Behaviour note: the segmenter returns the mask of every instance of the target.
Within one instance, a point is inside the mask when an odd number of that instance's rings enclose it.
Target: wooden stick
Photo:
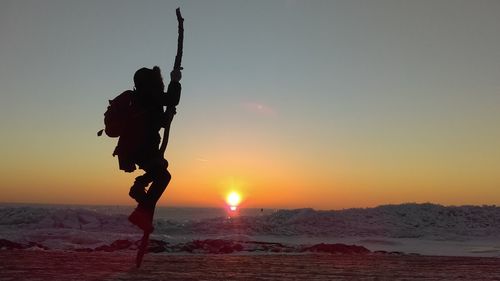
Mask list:
[[[180,8],[176,8],[176,13],[178,24],[178,32],[177,53],[175,59],[173,70],[179,70],[179,71],[183,69],[181,65],[183,52],[183,47],[184,29],[183,25],[184,19],[181,14]],[[170,121],[165,125],[164,132],[162,142],[160,148],[160,152],[162,156],[164,154],[168,143],[170,127],[173,116],[176,112],[175,106],[167,106],[165,114],[170,115]]]
[[[184,19],[184,17],[183,19],[180,11],[180,7],[176,9],[176,14],[178,22],[178,36],[177,53],[175,59],[174,66],[173,70],[182,70],[181,64],[182,60],[183,50],[184,28],[183,25]]]

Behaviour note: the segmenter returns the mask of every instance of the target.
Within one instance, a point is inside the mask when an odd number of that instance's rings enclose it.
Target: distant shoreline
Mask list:
[[[402,203],[396,203],[382,204],[374,206],[362,207],[358,207],[323,209],[308,207],[291,207],[287,208],[275,207],[241,207],[241,209],[248,209],[281,210],[290,210],[309,209],[320,212],[339,211],[354,210],[373,209],[381,207],[394,206],[413,205],[422,206],[427,205],[438,206],[448,208],[475,207],[500,207],[500,205],[494,204],[486,204],[476,205],[472,204],[452,205],[445,205],[437,203],[425,202],[420,203],[414,202],[404,202]],[[135,208],[137,204],[88,204],[74,203],[76,204],[68,203],[41,203],[19,202],[0,202],[0,206],[36,206],[45,207],[43,206],[52,207],[114,207]],[[180,205],[159,205],[158,208],[179,208],[202,209],[224,209],[224,206],[202,206]]]

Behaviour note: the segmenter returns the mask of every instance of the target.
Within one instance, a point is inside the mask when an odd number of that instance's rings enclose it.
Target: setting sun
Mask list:
[[[234,192],[229,193],[226,199],[227,204],[230,206],[231,210],[236,210],[236,208],[239,204],[241,200],[241,196],[236,192],[232,191]]]

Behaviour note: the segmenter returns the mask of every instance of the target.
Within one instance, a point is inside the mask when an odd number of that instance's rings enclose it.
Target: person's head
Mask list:
[[[160,69],[158,66],[154,66],[152,69],[142,68],[136,71],[134,75],[134,81],[135,87],[138,92],[147,94],[164,93],[164,85]]]

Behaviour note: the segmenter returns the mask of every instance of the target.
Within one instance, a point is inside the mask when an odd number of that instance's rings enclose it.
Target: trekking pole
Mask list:
[[[175,59],[173,70],[179,70],[179,71],[183,69],[181,66],[183,51],[183,47],[184,29],[183,25],[184,19],[181,15],[180,8],[176,8],[176,13],[178,24],[178,34],[177,49],[177,53]],[[172,119],[169,120],[171,121],[167,123],[164,129],[164,133],[161,145],[160,146],[160,152],[162,156],[165,152],[168,142],[170,127]],[[175,106],[167,106],[165,114],[173,116],[176,111]]]

